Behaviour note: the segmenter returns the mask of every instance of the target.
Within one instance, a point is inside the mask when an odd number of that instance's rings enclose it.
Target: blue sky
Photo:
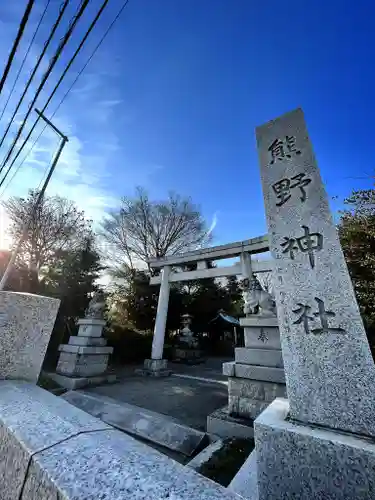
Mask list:
[[[374,164],[372,119],[375,114],[373,91],[375,87],[375,43],[372,23],[375,16],[375,4],[369,0],[339,0],[304,2],[295,0],[260,2],[249,0],[130,0],[120,20],[56,116],[55,122],[69,135],[70,141],[49,192],[58,193],[72,198],[96,220],[123,195],[130,195],[138,184],[147,188],[152,198],[161,199],[171,190],[191,197],[201,208],[209,224],[216,220],[214,244],[255,237],[266,231],[254,131],[256,126],[298,106],[304,109],[311,138],[329,195],[343,197],[353,189],[371,187]],[[45,134],[2,197],[25,193],[28,187],[38,185],[47,162],[58,142],[52,134]],[[27,0],[0,3],[0,56],[5,59]],[[51,107],[51,111],[123,1],[112,0],[104,18]],[[33,51],[34,60],[61,1],[52,0],[44,25]],[[99,2],[94,1],[66,53],[65,60],[72,52]],[[46,1],[39,0],[31,21],[35,23]],[[340,201],[331,204],[334,211],[340,206]],[[1,109],[6,93],[0,99]]]

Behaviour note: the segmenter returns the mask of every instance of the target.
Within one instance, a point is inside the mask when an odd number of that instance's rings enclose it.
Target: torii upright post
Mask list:
[[[170,274],[170,266],[164,266],[163,269],[158,301],[157,313],[154,330],[152,346],[151,359],[146,359],[144,362],[144,368],[141,370],[137,370],[140,374],[160,377],[161,376],[168,376],[172,373],[167,367],[167,360],[163,358],[164,342],[168,309],[170,286],[169,280]]]

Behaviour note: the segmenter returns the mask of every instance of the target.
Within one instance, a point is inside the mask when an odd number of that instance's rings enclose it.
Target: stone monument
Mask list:
[[[31,294],[5,291],[0,291],[0,379],[19,379],[37,383],[60,304],[58,299]]]
[[[202,362],[202,353],[199,347],[199,341],[194,335],[190,328],[192,321],[192,315],[188,314],[182,314],[181,319],[182,327],[178,336],[176,340],[176,345],[174,349],[174,360],[184,362],[190,364],[194,364]]]
[[[61,344],[59,347],[60,354],[55,374],[48,374],[51,378],[64,387],[71,389],[80,388],[90,385],[108,382],[114,382],[116,379],[115,375],[106,374],[108,368],[109,356],[113,351],[113,347],[108,347],[106,339],[102,337],[103,329],[106,323],[104,319],[105,300],[102,292],[96,292],[90,302],[84,319],[78,320],[79,329],[78,336],[71,336],[68,344]]]
[[[255,432],[259,495],[259,499],[280,498],[371,499],[375,493],[375,368],[335,226],[331,216],[326,194],[307,133],[302,111],[298,109],[266,124],[256,130],[271,252],[275,262],[274,272],[276,303],[279,322],[288,396],[289,400],[277,399],[255,420]]]
[[[235,361],[223,363],[223,374],[228,376],[228,406],[215,412],[208,417],[207,424],[207,431],[225,437],[253,437],[253,423],[255,419],[276,397],[286,397],[285,380],[281,350],[279,330],[275,307],[275,302],[272,296],[262,288],[256,276],[249,271],[250,278],[242,279],[242,285],[244,300],[244,313],[246,317],[240,319],[240,323],[244,330],[245,347],[235,348]]]

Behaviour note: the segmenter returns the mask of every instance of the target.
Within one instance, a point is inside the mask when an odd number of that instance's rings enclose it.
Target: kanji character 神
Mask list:
[[[284,242],[280,244],[284,249],[281,253],[285,253],[289,252],[290,257],[293,261],[295,252],[300,251],[304,253],[308,253],[309,257],[309,261],[312,269],[315,266],[314,251],[320,251],[323,247],[323,236],[319,233],[310,233],[308,226],[301,226],[304,231],[304,235],[299,238],[294,238],[284,237]]]

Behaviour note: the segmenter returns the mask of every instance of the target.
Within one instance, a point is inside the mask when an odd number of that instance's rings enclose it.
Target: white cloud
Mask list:
[[[75,201],[80,209],[84,210],[87,216],[97,221],[101,219],[105,211],[116,203],[116,199],[111,188],[109,168],[112,164],[113,155],[120,150],[119,138],[112,127],[111,116],[115,109],[121,102],[115,85],[106,85],[106,99],[101,99],[105,74],[114,74],[109,57],[102,59],[102,70],[84,74],[52,121],[70,139],[64,149],[47,191],[49,195],[59,194]],[[37,188],[41,183],[56,151],[59,143],[59,137],[48,127],[1,198],[5,199],[10,196],[25,196],[29,188]],[[0,14],[4,14],[7,21],[7,29],[0,32],[0,56],[5,62],[22,10],[18,7],[24,2],[9,2],[17,4],[17,8],[0,7]],[[0,152],[0,160],[2,161],[29,105],[36,88],[34,83],[30,89],[4,144]],[[0,112],[4,104],[21,60],[28,44],[28,39],[22,41],[23,49],[15,62],[15,67],[0,100]],[[4,115],[0,128],[4,130],[20,96],[26,76],[17,85],[21,90],[14,94]],[[24,74],[29,75],[30,64],[34,62],[42,47],[34,45],[28,62],[24,69]],[[40,123],[27,146],[21,154],[15,165],[17,167],[44,125]],[[46,114],[49,117],[70,83],[63,83],[62,88]],[[37,102],[37,107],[42,107],[51,88],[43,90]],[[0,213],[1,225],[7,225],[4,216]],[[38,14],[43,2],[37,2]],[[47,64],[47,58],[40,72],[42,73]],[[10,179],[15,170],[13,169],[6,182]],[[31,34],[35,26],[30,26]],[[0,227],[0,246],[2,245]],[[71,74],[70,81],[75,75]]]
[[[210,226],[208,232],[208,234],[211,234],[214,230],[218,222],[218,212],[215,212],[213,216],[213,218]]]

